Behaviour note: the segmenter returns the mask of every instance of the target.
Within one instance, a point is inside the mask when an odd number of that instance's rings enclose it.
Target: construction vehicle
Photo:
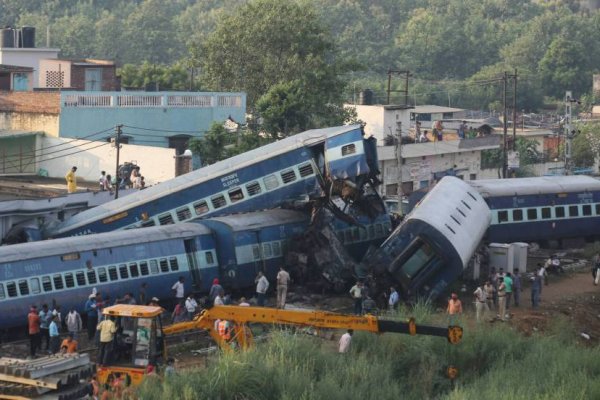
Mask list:
[[[424,335],[444,337],[452,344],[458,343],[462,338],[462,328],[458,326],[442,327],[417,325],[413,318],[406,322],[381,319],[373,315],[356,316],[316,310],[291,310],[262,307],[234,306],[217,306],[203,310],[190,321],[181,322],[163,328],[161,321],[162,308],[149,306],[125,305],[116,305],[103,309],[103,315],[117,317],[118,330],[116,340],[118,349],[114,353],[119,357],[113,365],[97,366],[97,377],[100,384],[108,383],[118,373],[133,386],[141,384],[148,367],[163,363],[166,358],[165,336],[193,330],[206,330],[223,351],[231,351],[235,348],[246,349],[253,345],[254,339],[248,324],[253,323],[299,326],[332,329],[349,329],[379,333],[391,332],[415,335]],[[231,327],[227,335],[220,334],[218,327],[219,321],[228,321]]]

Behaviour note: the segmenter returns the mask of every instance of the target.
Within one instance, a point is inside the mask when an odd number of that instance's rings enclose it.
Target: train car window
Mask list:
[[[435,257],[435,253],[429,244],[417,239],[410,247],[409,250],[404,252],[400,257],[405,257],[404,254],[409,256],[403,260],[401,269],[404,274],[410,279],[414,278],[425,266],[429,264],[430,260]]]
[[[49,276],[46,276],[42,277],[42,286],[44,290],[44,292],[47,292],[52,291],[52,285],[51,280]]]
[[[263,246],[263,253],[265,258],[272,257],[272,252],[271,245],[267,243],[264,243]]]
[[[579,207],[576,205],[572,205],[574,206],[569,206],[569,214],[571,217],[575,217],[579,216]]]
[[[228,193],[231,203],[233,203],[243,200],[244,196],[241,188],[239,187],[238,187],[229,191]]]
[[[527,219],[530,220],[537,220],[538,218],[538,216],[537,209],[533,208],[529,208],[531,209],[527,209]]]
[[[148,227],[155,226],[155,221],[153,219],[149,219],[141,224],[142,227]]]
[[[149,261],[150,265],[150,270],[151,274],[158,274],[159,270],[158,268],[158,264],[157,260],[151,260]]]
[[[314,174],[313,168],[310,162],[303,164],[298,167],[299,172],[301,177],[305,177],[310,176]]]
[[[521,209],[514,209],[512,212],[512,217],[513,221],[522,221],[523,219],[523,210]]]
[[[246,185],[246,189],[248,193],[249,196],[253,196],[261,193],[261,189],[260,184],[256,181],[249,183]]]
[[[346,156],[351,154],[355,154],[356,152],[356,147],[354,143],[353,143],[344,146],[343,145],[341,150],[342,152],[342,156]]]
[[[544,219],[549,219],[552,217],[551,214],[551,208],[549,207],[543,207],[541,210],[541,218]]]
[[[4,285],[0,283],[0,299],[4,299],[6,296],[5,297]]]
[[[200,215],[204,214],[209,211],[209,208],[206,202],[207,201],[200,201],[198,202],[193,204],[194,209],[196,213],[196,215]]]
[[[116,266],[111,266],[108,268],[108,272],[110,280],[113,281],[118,280],[118,277],[117,270]]]
[[[18,296],[16,283],[14,282],[10,282],[6,284],[8,296],[11,297],[16,297]]]
[[[360,234],[358,226],[351,229],[352,234],[352,238],[355,242],[356,241],[360,240]]]
[[[272,245],[273,255],[276,256],[281,256],[281,247],[279,242],[273,242]]]
[[[587,216],[593,215],[592,214],[592,212],[591,205],[587,204],[586,205],[582,205],[582,215]]]
[[[596,215],[600,215],[600,203],[596,204],[595,205],[595,209]]]
[[[167,225],[172,224],[174,223],[172,215],[170,213],[166,213],[158,216],[158,220],[160,225]]]
[[[373,225],[368,225],[367,229],[368,231],[368,235],[369,239],[373,239],[375,236],[375,229]]]
[[[105,267],[101,267],[97,269],[98,274],[98,278],[99,282],[107,282],[108,280],[107,272]]]
[[[161,272],[165,273],[170,271],[169,270],[168,263],[166,259],[161,259],[159,263]]]
[[[223,207],[227,204],[224,195],[219,195],[211,198],[211,202],[213,206],[214,209],[222,208]]]
[[[296,175],[294,171],[295,170],[287,170],[282,172],[281,173],[281,177],[284,184],[290,183],[296,180]]]
[[[55,290],[60,290],[64,288],[64,285],[62,275],[58,274],[57,274],[53,276],[53,278],[54,286]]]
[[[149,275],[148,263],[145,261],[141,261],[139,265],[140,267],[140,271],[142,276],[146,276]]]
[[[555,207],[555,212],[556,218],[564,218],[565,216],[565,210],[563,206],[559,206]]]
[[[65,273],[65,284],[67,288],[71,288],[75,286],[75,281],[72,273]]]
[[[127,279],[129,278],[128,273],[127,265],[125,264],[120,264],[119,267],[119,274],[121,279]]]
[[[470,211],[471,209],[471,207],[463,200],[460,201],[466,206],[464,207],[467,207]]]
[[[214,260],[212,252],[208,251],[209,252],[205,252],[205,255],[206,263],[209,264],[209,265],[214,263]]]
[[[352,233],[350,229],[346,229],[344,232],[344,239],[345,243],[351,243],[352,241]]]
[[[498,222],[500,223],[509,221],[508,220],[508,211],[498,211]]]
[[[173,257],[172,256],[169,260],[171,271],[178,271],[179,269],[178,261],[177,258]]]
[[[20,280],[18,284],[19,286],[19,291],[21,296],[24,296],[29,295],[29,286],[27,280]]]
[[[375,223],[375,233],[377,237],[380,237],[384,235],[383,226],[381,224],[377,223],[376,225]]]
[[[31,278],[30,280],[30,284],[31,292],[34,294],[39,294],[41,291],[40,283],[39,278]]]
[[[76,278],[78,287],[79,286],[85,286],[86,284],[85,276],[84,272],[80,271],[78,272],[76,272]]]
[[[176,210],[176,214],[179,221],[184,221],[189,219],[192,217],[190,209],[186,206],[187,207],[183,207]]]
[[[130,275],[133,279],[134,278],[139,276],[139,273],[137,263],[130,263],[129,266]]]
[[[364,228],[360,229],[359,228],[360,240],[362,241],[367,240],[367,230]]]
[[[253,245],[252,248],[254,260],[260,260],[261,256],[259,246],[257,245]]]
[[[276,176],[274,175],[268,175],[263,178],[263,180],[264,184],[267,191],[273,190],[279,186],[279,183]]]
[[[97,279],[96,275],[95,270],[91,270],[87,272],[88,283],[91,285],[95,284],[97,283]]]

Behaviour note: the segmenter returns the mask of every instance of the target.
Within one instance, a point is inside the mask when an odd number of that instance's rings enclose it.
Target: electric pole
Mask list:
[[[572,175],[572,140],[575,134],[575,131],[572,126],[572,103],[579,103],[579,101],[573,98],[571,91],[566,91],[565,98],[565,121],[564,125],[565,145],[565,152],[564,156],[565,160],[565,175]]]
[[[514,82],[513,89],[513,125],[512,123],[513,131],[513,137],[512,150],[516,152],[516,120],[517,98],[517,70],[515,67],[513,78],[513,84]]]
[[[503,175],[502,173],[503,179],[507,177],[507,134],[507,83],[508,75],[505,70],[503,77]]]
[[[116,159],[116,170],[115,175],[116,179],[115,198],[116,199],[118,199],[120,182],[119,169],[120,146],[120,138],[122,133],[122,129],[123,125],[120,124],[115,127],[115,131],[116,137],[115,137]]]

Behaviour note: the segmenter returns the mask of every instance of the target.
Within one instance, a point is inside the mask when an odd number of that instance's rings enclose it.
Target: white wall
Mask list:
[[[45,137],[42,141],[42,148],[46,150],[42,152],[38,167],[47,170],[50,177],[63,177],[73,165],[78,167],[77,176],[81,179],[94,182],[98,180],[102,169],[114,177],[116,166],[116,149],[110,144],[102,145],[107,142],[94,142],[64,138]],[[175,149],[123,144],[120,153],[120,164],[133,161],[141,167],[140,171],[147,185],[159,183],[175,177]],[[85,151],[75,153],[81,150]]]
[[[34,68],[33,75],[33,88],[38,87],[38,77],[40,60],[45,59],[56,59],[60,50],[61,49],[49,48],[0,48],[0,64],[4,64],[20,66],[25,66]]]
[[[377,139],[377,145],[383,145],[384,117],[384,108],[380,105],[346,105],[347,108],[354,108],[357,114],[357,118],[366,123],[366,125],[364,129],[366,134],[371,135]]]

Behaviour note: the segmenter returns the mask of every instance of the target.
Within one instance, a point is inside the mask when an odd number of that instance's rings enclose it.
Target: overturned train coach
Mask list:
[[[110,304],[129,291],[139,297],[141,285],[146,284],[145,292],[150,297],[156,296],[163,300],[172,298],[171,286],[183,275],[186,291],[206,295],[214,278],[219,278],[225,288],[235,290],[252,289],[257,271],[264,271],[272,283],[278,269],[282,265],[289,241],[306,230],[311,220],[307,213],[289,210],[275,209],[260,212],[218,217],[199,221],[135,230],[128,230],[4,246],[0,247],[0,330],[23,326],[26,321],[25,316],[30,305],[60,305],[63,311],[74,308],[82,312],[86,300],[94,290],[110,298]],[[356,236],[354,240],[344,242],[347,247],[367,249],[371,245],[379,245],[390,232],[390,221],[384,214],[374,220],[365,220],[364,228],[370,233],[366,236]],[[334,229],[341,238],[357,227],[337,223]]]
[[[377,275],[384,275],[392,278],[399,286],[405,298],[421,298],[434,299],[442,294],[452,282],[459,278],[486,232],[491,220],[490,209],[478,191],[460,179],[453,177],[444,177],[421,201],[406,217],[368,261],[368,271],[372,271]]]
[[[229,214],[275,208],[294,199],[321,198],[347,193],[349,187],[354,196],[352,200],[358,205],[365,184],[375,181],[378,173],[376,142],[373,138],[364,139],[364,132],[359,124],[332,128],[309,130],[188,173],[138,192],[82,212],[62,222],[50,225],[43,233],[45,238],[55,238],[106,232],[123,229],[164,225]]]

